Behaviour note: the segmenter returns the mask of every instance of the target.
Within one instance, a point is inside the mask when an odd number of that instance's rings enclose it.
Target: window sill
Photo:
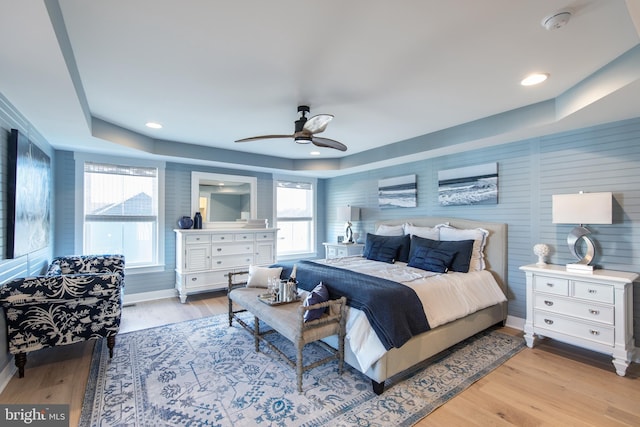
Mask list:
[[[139,266],[129,267],[125,267],[125,275],[132,275],[152,273],[159,272],[165,272],[165,265],[163,264],[161,265]]]

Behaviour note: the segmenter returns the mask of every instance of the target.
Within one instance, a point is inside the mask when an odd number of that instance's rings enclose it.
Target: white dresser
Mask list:
[[[276,251],[276,229],[244,229],[224,229],[174,230],[176,234],[176,285],[182,303],[186,302],[187,295],[204,291],[226,289],[228,284],[227,273],[231,271],[240,271],[248,269],[249,265],[269,265],[275,263]]]
[[[612,355],[617,375],[624,376],[634,354],[635,346],[633,335],[633,282],[639,277],[636,273],[607,270],[594,270],[592,274],[568,272],[564,266],[553,265],[539,266],[534,264],[520,267],[526,274],[526,295],[527,311],[524,329],[526,342],[529,347],[534,347],[536,337],[548,337],[603,353]]]
[[[322,243],[325,247],[325,257],[326,259],[343,257],[350,256],[362,255],[364,247],[364,244],[352,243],[354,244],[338,243]]]

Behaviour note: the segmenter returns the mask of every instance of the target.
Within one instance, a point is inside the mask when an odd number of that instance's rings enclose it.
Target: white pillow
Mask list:
[[[246,287],[268,288],[268,277],[276,277],[279,279],[282,271],[282,267],[272,268],[265,267],[261,267],[250,265],[249,270],[248,279]]]
[[[409,224],[405,224],[404,229],[404,233],[412,236],[416,236],[433,240],[439,240],[440,233],[439,228],[433,227],[424,227],[416,226]]]
[[[445,241],[475,240],[474,242],[470,264],[469,271],[480,271],[485,269],[484,252],[484,248],[486,243],[486,239],[489,234],[487,230],[481,228],[471,229],[459,229],[449,226],[440,227],[440,240]]]
[[[403,229],[403,225],[388,225],[382,224],[378,226],[378,227],[375,233],[376,235],[387,236],[402,236],[405,234]]]

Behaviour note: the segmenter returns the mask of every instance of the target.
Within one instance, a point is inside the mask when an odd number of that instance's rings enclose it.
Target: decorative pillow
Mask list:
[[[246,287],[268,288],[268,277],[276,277],[279,279],[282,271],[282,267],[272,268],[265,267],[261,267],[250,265],[249,270],[248,279]]]
[[[486,243],[486,239],[489,234],[487,230],[481,228],[471,229],[457,229],[450,226],[440,228],[440,240],[445,241],[457,241],[473,239],[474,241],[473,249],[469,271],[480,271],[485,269],[484,252],[484,248]]]
[[[408,262],[409,258],[410,245],[411,241],[409,235],[397,236],[383,236],[367,233],[363,255],[368,259],[378,261],[390,263],[394,263],[395,261]]]
[[[439,240],[440,233],[439,228],[435,227],[424,227],[416,226],[409,224],[405,224],[404,233],[412,236],[418,236],[424,238],[428,238],[434,240]]]
[[[466,273],[470,270],[470,263],[474,242],[473,240],[459,241],[437,241],[425,238],[414,236],[411,240],[411,244],[410,259],[412,259],[417,250],[422,247],[425,247],[429,249],[437,249],[441,251],[449,253],[453,255],[452,260],[447,270],[452,271]]]
[[[325,302],[329,300],[329,295],[328,290],[321,281],[307,296],[303,302],[303,306],[307,307],[318,303]],[[305,311],[304,316],[304,322],[307,322],[318,319],[321,317],[326,310],[326,308],[320,308],[316,309]]]
[[[390,225],[380,224],[376,230],[376,235],[385,236],[402,236],[405,234],[403,229],[403,225]]]
[[[446,251],[438,249],[434,249],[423,246],[419,246],[414,251],[412,256],[409,261],[408,266],[439,273],[446,273],[448,270],[457,252]]]

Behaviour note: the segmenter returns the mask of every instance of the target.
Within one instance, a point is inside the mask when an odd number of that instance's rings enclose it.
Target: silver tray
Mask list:
[[[275,306],[293,303],[298,302],[302,301],[301,300],[300,296],[298,296],[294,299],[290,301],[274,301],[271,296],[272,295],[266,294],[262,294],[257,296],[258,299],[262,302],[268,305]]]

